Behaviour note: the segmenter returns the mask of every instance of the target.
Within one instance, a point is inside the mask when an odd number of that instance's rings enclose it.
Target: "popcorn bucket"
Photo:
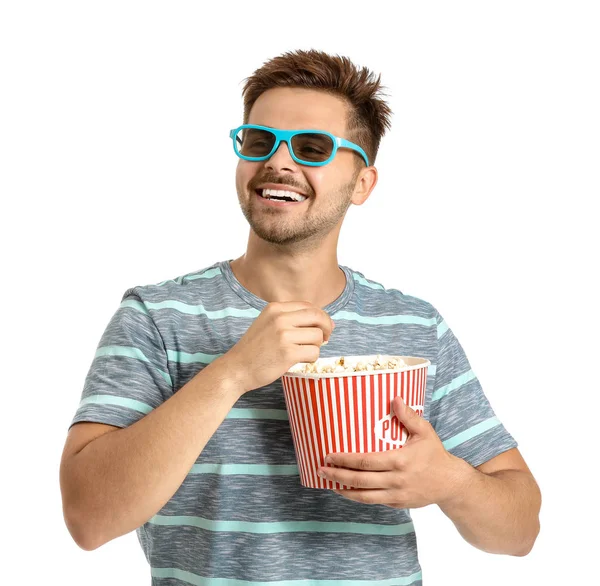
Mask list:
[[[301,372],[307,363],[298,363],[282,376],[284,395],[290,422],[297,463],[299,468],[301,485],[309,488],[352,489],[348,486],[318,477],[317,472],[324,463],[326,454],[340,452],[378,452],[401,448],[408,438],[408,431],[391,411],[391,403],[396,396],[400,395],[405,403],[422,416],[429,360],[416,356],[344,356],[343,361],[346,367],[361,363],[372,363],[376,360],[402,359],[406,365],[393,369],[309,373]],[[314,365],[318,368],[328,367],[332,368],[341,361],[339,357],[317,359]]]

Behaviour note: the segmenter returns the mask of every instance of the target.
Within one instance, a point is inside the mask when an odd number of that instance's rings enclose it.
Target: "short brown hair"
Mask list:
[[[366,152],[370,165],[374,164],[381,139],[387,129],[391,128],[391,110],[387,103],[379,97],[383,88],[380,84],[381,74],[377,78],[365,67],[359,68],[347,57],[331,55],[312,49],[287,52],[266,62],[249,77],[245,79],[243,90],[244,106],[244,125],[248,122],[251,108],[262,93],[276,87],[299,87],[324,91],[344,99],[351,109],[347,124],[349,134],[348,139],[362,147]],[[356,158],[362,161],[361,157]]]

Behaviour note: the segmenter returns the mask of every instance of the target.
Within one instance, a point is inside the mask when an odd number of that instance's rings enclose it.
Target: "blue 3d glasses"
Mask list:
[[[328,164],[335,156],[338,148],[346,148],[354,150],[361,155],[368,167],[369,165],[367,155],[361,147],[349,141],[322,130],[283,130],[250,124],[246,124],[230,130],[230,137],[233,141],[234,150],[237,156],[247,161],[261,161],[269,159],[276,151],[282,141],[286,142],[291,156],[299,164],[311,166],[322,166]]]

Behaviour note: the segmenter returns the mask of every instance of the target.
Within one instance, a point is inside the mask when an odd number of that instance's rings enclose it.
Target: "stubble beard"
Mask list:
[[[307,209],[302,213],[295,211],[285,212],[265,206],[258,210],[259,202],[254,201],[255,191],[251,192],[250,200],[237,194],[241,209],[252,230],[263,240],[270,243],[280,245],[289,245],[305,241],[315,240],[319,241],[332,231],[344,216],[351,204],[351,197],[355,184],[353,180],[336,192],[320,196],[321,210],[315,214],[312,208],[314,201],[307,201]]]

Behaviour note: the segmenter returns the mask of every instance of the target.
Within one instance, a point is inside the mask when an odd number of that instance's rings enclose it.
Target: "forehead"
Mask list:
[[[316,129],[329,131],[337,136],[345,136],[348,107],[343,99],[322,91],[300,88],[290,88],[286,87],[270,89],[261,94],[252,107],[249,117],[248,123],[262,125],[282,129],[296,130],[301,129]]]

